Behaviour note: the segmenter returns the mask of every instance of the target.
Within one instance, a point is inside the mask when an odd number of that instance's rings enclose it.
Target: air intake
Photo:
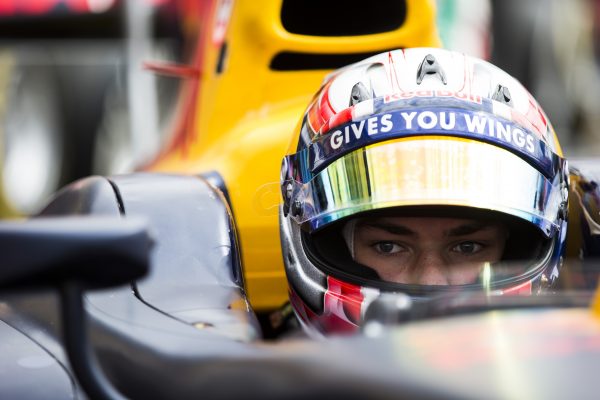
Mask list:
[[[351,64],[388,50],[386,49],[371,52],[333,54],[320,54],[293,52],[281,52],[275,55],[271,61],[269,66],[271,70],[280,71],[315,70],[324,69],[336,69]]]
[[[356,0],[283,0],[281,19],[283,27],[290,33],[314,36],[352,36],[365,35],[392,31],[398,28],[404,23],[406,16],[406,2],[402,0],[378,0],[374,1]]]

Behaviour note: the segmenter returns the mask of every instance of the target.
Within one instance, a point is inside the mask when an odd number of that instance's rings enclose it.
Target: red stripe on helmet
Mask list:
[[[503,295],[531,295],[532,293],[532,285],[531,281],[528,281],[520,285],[507,289],[502,290]]]
[[[327,121],[336,114],[335,110],[334,110],[329,101],[329,91],[331,84],[328,84],[323,91],[320,97],[318,102],[319,106],[319,113],[323,121]]]
[[[309,126],[312,131],[311,134],[315,134],[321,130],[319,129],[323,126],[323,121],[319,112],[319,106],[318,101],[314,101],[309,108],[307,114],[307,121]]]
[[[319,132],[321,135],[326,133],[332,129],[338,126],[348,122],[352,121],[353,117],[352,115],[354,107],[350,107],[343,110],[336,114],[330,119],[323,124]]]
[[[361,313],[364,297],[361,291],[361,287],[341,281],[329,276],[328,279],[328,289],[325,295],[325,307],[326,311],[348,321],[353,324],[358,324],[361,318]]]

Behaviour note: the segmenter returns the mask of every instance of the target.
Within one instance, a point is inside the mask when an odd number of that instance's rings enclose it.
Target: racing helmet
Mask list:
[[[437,293],[460,290],[483,290],[492,294],[536,294],[552,286],[558,277],[565,248],[568,190],[568,169],[553,128],[537,101],[516,79],[488,62],[457,52],[431,48],[413,48],[386,52],[340,69],[327,76],[301,119],[289,151],[282,161],[281,178],[280,236],[291,304],[302,325],[312,334],[355,331],[359,325],[369,303],[383,292],[405,293],[415,299],[429,298]],[[414,216],[499,221],[508,231],[501,258],[482,264],[481,271],[473,281],[444,285],[384,280],[373,268],[355,260],[353,252],[353,232],[358,222],[386,215]]]

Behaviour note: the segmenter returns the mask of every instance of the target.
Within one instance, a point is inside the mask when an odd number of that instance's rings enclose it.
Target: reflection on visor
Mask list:
[[[456,280],[469,276],[470,278],[458,284],[434,284],[409,282],[400,280],[390,280],[382,279],[381,282],[396,285],[395,289],[405,293],[412,294],[418,292],[423,294],[437,292],[455,292],[459,290],[470,290],[481,291],[489,295],[502,294],[519,294],[520,289],[531,295],[531,283],[542,271],[550,255],[548,248],[534,260],[508,261],[510,262],[500,261],[495,263],[483,262],[449,266],[444,267],[448,272],[448,280]]]
[[[501,263],[492,263],[486,262],[479,266],[478,265],[479,271],[478,279],[474,284],[480,284],[486,292],[490,292],[498,282],[505,282],[517,277],[521,277],[527,274],[527,273],[531,268],[533,266],[543,265],[543,263],[537,264],[532,264],[531,262],[521,261],[523,262]]]
[[[496,288],[500,282],[503,286],[518,277],[522,277],[532,270],[544,263],[533,262],[530,260],[523,260],[519,262],[485,262],[469,263],[439,267],[447,270],[447,277],[449,281],[460,281],[460,283],[454,284],[431,284],[423,283],[420,285],[456,287],[474,287],[482,289],[486,292],[490,292]],[[398,280],[386,280],[391,283],[410,284],[417,284],[417,283]]]
[[[422,205],[441,205],[464,206],[498,211],[519,217],[534,224],[549,238],[558,227],[557,216],[564,192],[558,175],[552,182],[521,158],[498,147],[480,142],[466,139],[459,140],[440,137],[431,137],[427,139],[401,139],[375,144],[343,156],[329,165],[306,184],[295,182],[291,201],[300,207],[292,216],[299,223],[309,223],[310,230],[315,230],[341,218],[364,211],[397,206]]]

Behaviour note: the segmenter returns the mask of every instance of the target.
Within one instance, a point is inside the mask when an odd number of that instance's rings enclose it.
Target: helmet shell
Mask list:
[[[405,291],[402,285],[379,285],[364,279],[353,279],[351,274],[339,273],[310,249],[310,241],[329,227],[366,212],[401,207],[430,206],[459,207],[504,215],[531,226],[548,241],[547,252],[522,274],[492,285],[496,293],[535,291],[556,279],[564,250],[568,189],[568,170],[555,132],[541,107],[529,92],[513,77],[488,62],[456,52],[430,48],[412,48],[382,53],[329,74],[309,105],[302,119],[295,139],[282,163],[281,182],[283,201],[280,216],[282,247],[294,308],[307,327],[324,333],[340,325],[330,321],[334,317],[356,327],[367,304],[381,290]]]

